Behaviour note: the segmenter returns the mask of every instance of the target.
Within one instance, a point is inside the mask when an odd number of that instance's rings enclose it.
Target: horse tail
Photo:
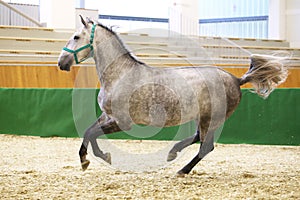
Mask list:
[[[265,55],[254,54],[250,56],[251,62],[249,70],[239,79],[241,85],[246,84],[244,83],[250,82],[253,87],[253,91],[263,98],[267,98],[274,89],[279,85],[285,81],[288,75],[288,70],[286,65],[286,61],[287,57],[269,56]]]

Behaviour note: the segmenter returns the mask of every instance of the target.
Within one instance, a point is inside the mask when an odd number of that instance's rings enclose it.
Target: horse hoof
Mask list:
[[[104,161],[111,165],[111,154],[109,153],[105,153],[105,157]]]
[[[87,160],[81,163],[82,169],[84,171],[87,169],[90,163],[90,162],[91,161]]]
[[[181,170],[176,173],[176,177],[180,178],[184,178],[187,174],[185,173]]]
[[[172,153],[174,152],[169,152],[167,159],[168,163],[169,162],[173,160],[177,157],[177,153],[176,152]]]

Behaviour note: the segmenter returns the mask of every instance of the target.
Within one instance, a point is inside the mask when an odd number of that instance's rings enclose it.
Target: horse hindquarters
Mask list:
[[[212,85],[208,85],[208,87],[203,90],[204,94],[201,96],[200,107],[200,118],[197,132],[201,134],[198,135],[198,139],[201,143],[199,151],[195,157],[184,167],[177,174],[188,174],[199,161],[203,159],[206,155],[214,149],[214,134],[215,132],[235,110],[239,103],[241,98],[241,91],[239,85],[238,79],[232,75],[226,72],[221,70],[219,73],[220,77],[217,78],[222,81],[219,87],[212,87]],[[191,145],[197,141],[194,141],[190,143]]]

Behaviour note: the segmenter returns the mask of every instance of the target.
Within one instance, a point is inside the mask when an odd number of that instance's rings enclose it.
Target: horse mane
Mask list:
[[[109,27],[104,25],[99,22],[98,21],[97,25],[104,29],[113,35],[118,41],[121,45],[126,51],[127,52],[126,55],[133,60],[139,64],[143,64],[144,65],[145,63],[137,59],[130,51],[126,46],[122,40],[120,38],[116,32],[111,29],[115,26],[113,26]]]

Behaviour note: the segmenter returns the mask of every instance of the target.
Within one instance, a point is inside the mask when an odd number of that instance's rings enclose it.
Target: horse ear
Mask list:
[[[81,19],[82,24],[87,28],[87,23],[86,22],[81,15],[79,15]]]
[[[86,17],[86,21],[89,23],[95,24],[93,23],[95,22],[88,17]]]

